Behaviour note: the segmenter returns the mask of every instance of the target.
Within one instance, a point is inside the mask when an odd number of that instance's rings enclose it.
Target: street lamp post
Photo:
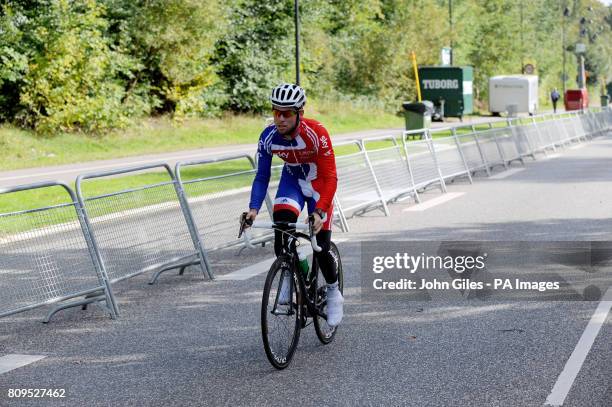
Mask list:
[[[296,67],[295,65],[296,73],[296,84],[300,86],[300,56],[299,43],[300,39],[299,30],[299,0],[294,0],[294,9],[295,37],[295,59]]]
[[[454,45],[453,42],[453,27],[452,6],[452,0],[449,0],[448,4],[449,6],[449,15],[450,35],[450,66],[454,65],[453,64]]]
[[[523,25],[524,21],[524,15],[523,11],[524,5],[523,0],[521,0],[519,5],[520,11],[519,9],[520,15],[520,49],[521,67],[520,72],[524,74],[525,72],[524,55],[524,34],[523,36],[524,29]]]
[[[567,78],[566,69],[566,18],[570,16],[570,11],[568,7],[565,7],[563,11],[562,30],[562,44],[563,50],[562,54],[563,58],[563,64],[562,83],[563,95],[565,95],[566,89],[566,82]]]

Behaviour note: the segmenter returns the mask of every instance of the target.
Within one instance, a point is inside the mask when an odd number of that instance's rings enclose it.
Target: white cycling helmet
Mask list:
[[[297,110],[302,109],[306,102],[306,95],[304,89],[295,84],[283,83],[273,89],[270,98],[273,107],[287,108],[288,107],[294,108]]]

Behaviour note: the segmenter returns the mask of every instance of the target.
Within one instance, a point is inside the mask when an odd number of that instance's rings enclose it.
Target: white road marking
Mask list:
[[[497,174],[490,177],[487,179],[503,179],[508,177],[517,173],[525,170],[525,168],[515,168]]]
[[[561,156],[561,154],[550,154],[552,155],[548,155],[544,157],[543,156],[543,160],[545,160],[557,158]]]
[[[219,275],[214,279],[221,281],[242,280],[246,280],[250,278],[260,274],[268,270],[275,260],[276,259],[272,257],[263,261],[238,270],[224,275]]]
[[[464,192],[450,192],[435,198],[429,200],[423,203],[417,204],[403,210],[404,212],[411,211],[423,211],[444,203],[461,196],[465,194]]]
[[[31,364],[40,360],[46,357],[41,355],[29,355],[15,354],[11,354],[1,357],[0,358],[0,374],[3,374],[21,367]]]
[[[600,330],[606,319],[609,312],[612,307],[612,288],[609,288],[602,299],[590,320],[587,326],[554,386],[546,400],[545,405],[558,406],[562,406],[568,393],[584,362]]]
[[[578,144],[570,147],[567,149],[578,149],[583,147],[587,144],[582,143],[580,144]]]

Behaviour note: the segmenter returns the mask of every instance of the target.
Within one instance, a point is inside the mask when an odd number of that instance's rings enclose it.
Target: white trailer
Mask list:
[[[489,111],[494,115],[498,115],[503,112],[507,112],[510,117],[518,113],[528,113],[532,115],[536,113],[538,109],[538,76],[534,75],[508,75],[491,77],[489,81]]]

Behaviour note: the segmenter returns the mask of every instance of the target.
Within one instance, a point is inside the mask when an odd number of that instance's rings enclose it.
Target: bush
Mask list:
[[[97,133],[127,126],[131,118],[156,113],[170,113],[178,118],[191,115],[212,116],[220,113],[220,108],[227,100],[218,79],[209,63],[210,55],[221,28],[220,8],[215,1],[183,0],[150,1],[143,4],[125,0],[94,1],[47,0],[38,2],[16,1],[1,6],[0,31],[3,35],[3,44],[0,48],[0,120],[13,122],[43,133],[62,131],[80,131]]]
[[[217,42],[214,60],[218,67],[216,71],[224,83],[228,98],[225,108],[238,112],[261,112],[269,108],[268,101],[270,90],[281,82],[289,81],[293,59],[292,35],[293,31],[293,0],[244,0],[238,2],[232,9],[229,21],[228,34]]]
[[[169,113],[178,118],[195,115],[208,116],[218,114],[220,104],[225,100],[220,91],[221,87],[214,85],[220,83],[210,63],[215,44],[225,27],[222,3],[214,0],[153,0],[145,2],[135,2],[131,0],[104,0],[108,4],[110,27],[110,35],[115,43],[139,61],[139,65],[132,70],[130,82],[140,83],[147,89],[153,110],[155,114]]]
[[[127,125],[129,116],[146,113],[145,106],[126,94],[124,83],[116,78],[122,73],[127,76],[134,63],[133,59],[113,49],[105,33],[108,24],[104,17],[104,7],[91,0],[76,2],[59,0],[41,2],[37,5],[32,5],[28,2],[16,2],[12,6],[4,5],[1,26],[11,29],[10,39],[2,49],[0,59],[3,63],[1,68],[2,88],[8,90],[8,96],[0,100],[2,104],[15,103],[3,120],[13,120],[44,133],[79,130],[93,132]]]

